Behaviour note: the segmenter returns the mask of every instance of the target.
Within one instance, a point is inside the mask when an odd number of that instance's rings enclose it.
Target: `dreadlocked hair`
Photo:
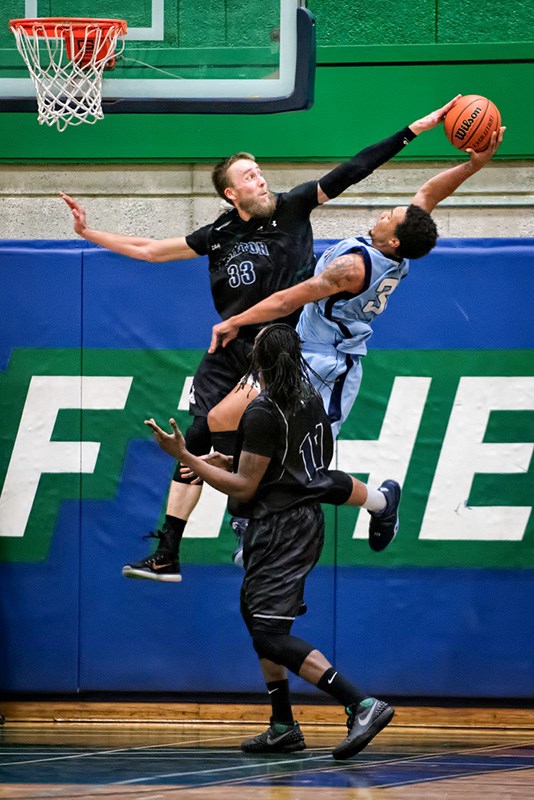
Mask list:
[[[261,371],[269,397],[280,407],[283,412],[291,414],[305,401],[315,394],[315,390],[310,382],[301,350],[301,341],[295,330],[285,323],[275,323],[263,328],[256,338],[250,359],[250,368],[242,383],[245,384],[251,375]]]

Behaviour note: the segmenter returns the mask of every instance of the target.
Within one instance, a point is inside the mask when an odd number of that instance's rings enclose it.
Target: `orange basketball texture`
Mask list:
[[[477,95],[467,95],[461,97],[448,112],[445,117],[444,124],[446,136],[453,145],[459,149],[464,150],[470,148],[478,152],[485,150],[489,146],[491,134],[501,126],[501,116],[495,104],[487,98]]]

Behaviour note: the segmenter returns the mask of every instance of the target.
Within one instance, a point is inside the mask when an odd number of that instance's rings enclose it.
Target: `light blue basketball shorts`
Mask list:
[[[348,416],[359,392],[362,375],[362,367],[360,355],[341,353],[335,347],[304,342],[302,346],[302,353],[304,358],[313,371],[309,373],[312,384],[321,396],[327,414],[331,422],[333,437],[337,437],[341,426]]]

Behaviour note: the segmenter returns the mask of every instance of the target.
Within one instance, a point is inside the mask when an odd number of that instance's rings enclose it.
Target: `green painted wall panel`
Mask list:
[[[515,42],[532,41],[534,29],[534,0],[514,0],[491,10],[486,3],[467,3],[463,0],[440,0],[436,19],[437,41],[442,43],[455,42],[475,43],[486,42]]]
[[[38,125],[35,114],[4,114],[0,131],[0,157],[3,162],[84,161],[113,162],[121,161],[158,162],[211,161],[239,149],[249,150],[263,160],[307,161],[312,160],[337,160],[349,156],[362,147],[385,136],[461,92],[465,94],[476,92],[490,96],[499,107],[508,130],[498,158],[534,158],[534,106],[521,100],[520,91],[534,84],[534,67],[533,63],[425,65],[320,67],[317,71],[315,103],[311,110],[277,115],[132,115],[108,114],[104,120],[93,126],[80,126],[61,133]],[[457,154],[445,138],[440,128],[419,138],[401,155],[404,160],[449,159]]]
[[[336,45],[418,43],[433,43],[435,38],[436,0],[410,0],[409,9],[395,0],[367,0],[366,4],[358,0],[345,0],[341,3],[330,0],[310,0],[308,7],[316,17],[318,43]]]
[[[410,0],[409,4],[401,5],[395,0],[367,0],[366,4],[357,0],[345,0],[341,3],[334,0],[309,0],[308,5],[316,17],[318,45],[349,45],[441,43],[519,42],[532,41],[534,25],[534,0],[519,0],[492,8],[486,3],[467,3],[463,0]]]

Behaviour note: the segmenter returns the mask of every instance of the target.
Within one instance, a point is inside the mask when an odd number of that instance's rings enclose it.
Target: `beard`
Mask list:
[[[252,217],[267,218],[272,216],[276,207],[276,200],[273,194],[269,191],[266,196],[240,202],[241,208]]]

